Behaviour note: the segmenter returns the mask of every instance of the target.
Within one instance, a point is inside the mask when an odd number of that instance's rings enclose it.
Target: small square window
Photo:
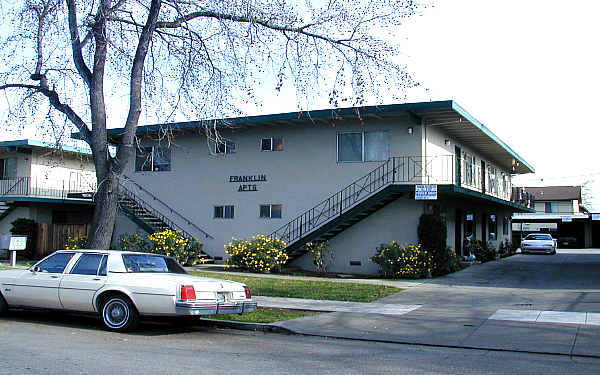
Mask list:
[[[283,151],[283,139],[281,138],[262,138],[261,141],[261,146],[260,144],[261,151]]]
[[[226,140],[224,141],[215,143],[215,153],[218,154],[228,154],[235,153],[236,149],[236,143]]]
[[[226,205],[224,206],[214,206],[214,218],[231,219],[235,218],[234,217],[234,206],[232,205]]]
[[[282,218],[282,205],[280,204],[271,204],[267,205],[260,205],[259,213],[259,217],[262,218]]]
[[[171,148],[163,146],[154,146],[150,147],[136,147],[135,172],[148,171],[158,172],[167,171],[171,171]]]

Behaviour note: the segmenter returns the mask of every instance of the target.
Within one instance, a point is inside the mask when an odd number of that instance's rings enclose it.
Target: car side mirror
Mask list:
[[[35,275],[36,274],[41,271],[41,270],[39,266],[35,266],[31,269],[31,273],[32,271]]]

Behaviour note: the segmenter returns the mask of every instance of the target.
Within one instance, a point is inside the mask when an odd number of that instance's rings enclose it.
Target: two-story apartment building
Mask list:
[[[89,198],[84,198],[84,194],[95,191],[95,172],[90,151],[70,146],[63,146],[60,150],[53,144],[31,139],[0,141],[0,234],[9,234],[12,227],[11,223],[18,218],[32,219],[39,225],[37,243],[38,256],[53,250],[64,248],[64,241],[68,235],[84,234],[93,210],[93,201],[88,193]]]
[[[547,232],[557,239],[559,247],[592,247],[592,218],[582,201],[582,186],[546,186],[544,187],[522,187],[523,191],[531,195],[534,203],[535,213],[515,213],[513,217],[513,232],[515,236],[515,242],[528,233],[537,232]]]
[[[533,168],[487,128],[453,101],[441,101],[288,113],[217,120],[141,126],[137,133],[141,146],[137,148],[136,160],[128,168],[124,187],[129,197],[148,209],[142,214],[126,205],[116,225],[115,240],[122,234],[149,227],[150,211],[204,242],[206,252],[218,260],[225,258],[224,245],[233,238],[245,238],[257,234],[271,235],[285,240],[296,264],[309,269],[313,266],[312,259],[301,251],[302,245],[312,240],[327,240],[335,253],[335,263],[329,268],[336,272],[375,273],[378,267],[368,261],[379,244],[386,242],[417,243],[417,223],[422,213],[438,213],[446,218],[448,229],[447,244],[461,253],[464,239],[478,238],[495,244],[511,238],[510,218],[514,212],[528,211],[527,202],[512,200],[511,174],[534,172]],[[217,126],[220,139],[207,139],[202,126]],[[118,143],[122,129],[111,129],[109,133],[113,142]]]

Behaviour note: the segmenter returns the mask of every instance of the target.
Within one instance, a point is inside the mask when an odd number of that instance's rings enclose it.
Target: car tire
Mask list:
[[[139,315],[134,305],[127,297],[118,295],[110,297],[102,304],[101,313],[101,318],[104,326],[108,330],[116,332],[124,332],[134,330],[137,326],[139,322]]]
[[[1,293],[0,296],[0,316],[4,315],[7,313],[8,309],[8,305]]]

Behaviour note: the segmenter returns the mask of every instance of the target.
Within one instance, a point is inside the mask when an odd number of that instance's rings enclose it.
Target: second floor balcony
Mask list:
[[[17,177],[12,179],[6,179],[0,180],[0,199],[5,200],[15,199],[16,200],[22,200],[30,198],[60,199],[61,200],[92,199],[96,189],[95,183],[86,181],[80,178],[75,178],[59,180],[34,177]]]

